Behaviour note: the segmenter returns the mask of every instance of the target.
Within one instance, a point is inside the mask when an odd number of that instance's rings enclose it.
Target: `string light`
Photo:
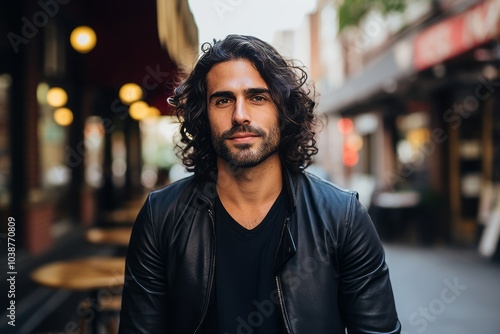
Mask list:
[[[55,108],[64,106],[67,102],[68,98],[68,96],[66,92],[63,88],[57,87],[53,87],[48,90],[46,97],[46,101],[50,106],[55,107]]]
[[[94,49],[95,45],[96,45],[97,39],[95,31],[91,28],[87,26],[79,26],[73,30],[70,36],[70,42],[73,48],[77,51],[81,53],[87,53]]]
[[[55,110],[53,115],[54,119],[57,124],[62,126],[66,126],[70,125],[73,121],[74,117],[72,111],[68,108],[59,108]]]

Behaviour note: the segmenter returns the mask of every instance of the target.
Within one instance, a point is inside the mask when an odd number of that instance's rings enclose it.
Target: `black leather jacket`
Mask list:
[[[397,317],[388,269],[384,259],[384,252],[374,227],[365,209],[358,201],[356,193],[342,190],[307,173],[285,173],[285,185],[292,210],[283,224],[282,234],[275,260],[276,302],[284,320],[288,334],[344,334],[347,327],[349,333],[400,333],[400,324]],[[214,275],[216,263],[213,200],[216,195],[214,183],[198,181],[195,177],[190,177],[150,194],[135,222],[127,256],[125,281],[120,322],[120,333],[202,333],[211,296],[214,292]]]

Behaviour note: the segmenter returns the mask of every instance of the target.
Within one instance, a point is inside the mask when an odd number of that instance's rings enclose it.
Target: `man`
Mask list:
[[[255,37],[231,35],[222,40],[202,47],[203,52],[190,75],[176,90],[170,101],[181,120],[182,161],[194,175],[150,194],[135,223],[128,251],[120,328],[120,333],[216,333],[225,334],[248,333],[341,334],[347,329],[349,333],[400,333],[384,252],[370,218],[357,199],[357,193],[342,190],[304,171],[316,152],[314,103],[305,85],[307,76],[303,70],[284,60],[273,47]]]

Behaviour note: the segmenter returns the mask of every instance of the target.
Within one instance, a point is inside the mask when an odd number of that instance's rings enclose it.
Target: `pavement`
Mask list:
[[[500,264],[480,256],[476,250],[469,250],[448,248],[423,248],[394,244],[383,244],[386,251],[386,261],[389,266],[391,279],[399,318],[403,329],[401,334],[500,334]]]

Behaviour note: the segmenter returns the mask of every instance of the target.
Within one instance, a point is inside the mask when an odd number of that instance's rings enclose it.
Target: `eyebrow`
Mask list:
[[[249,88],[244,91],[246,95],[261,94],[265,93],[270,94],[270,90],[266,88]]]
[[[234,98],[235,96],[233,92],[229,91],[217,91],[213,93],[212,93],[209,98],[209,101],[211,101],[215,98],[221,97],[230,98]]]
[[[209,101],[211,101],[215,98],[221,97],[230,98],[235,98],[235,94],[231,91],[217,91],[213,93],[209,96]],[[266,88],[257,87],[255,88],[249,88],[244,90],[244,94],[246,95],[263,94],[270,94],[270,90]]]

